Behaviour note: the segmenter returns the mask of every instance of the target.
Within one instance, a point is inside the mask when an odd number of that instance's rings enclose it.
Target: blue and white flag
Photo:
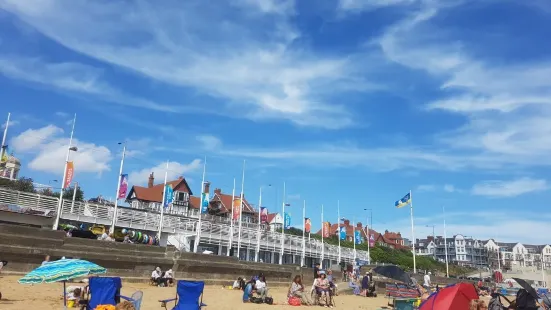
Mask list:
[[[209,204],[209,193],[202,193],[201,196],[201,213],[207,213]]]
[[[356,230],[355,233],[355,244],[362,244],[362,237],[361,232],[360,230]]]
[[[408,193],[401,199],[395,202],[395,207],[397,208],[401,208],[410,204],[411,202],[411,195],[412,194]]]
[[[339,235],[341,240],[346,240],[346,227],[343,226],[339,228]]]
[[[289,229],[290,227],[291,222],[291,218],[290,214],[286,213],[284,215],[284,227],[285,229]]]
[[[167,184],[165,187],[165,201],[164,206],[165,208],[169,206],[173,201],[173,190],[171,186],[172,185]]]

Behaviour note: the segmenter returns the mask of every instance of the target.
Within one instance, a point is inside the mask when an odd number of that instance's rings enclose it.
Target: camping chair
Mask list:
[[[95,309],[99,305],[117,305],[120,301],[120,290],[122,286],[120,277],[89,277],[89,291],[88,295],[89,299],[80,301],[81,310],[91,310]]]
[[[121,298],[130,302],[134,305],[135,310],[140,310],[143,297],[143,292],[141,291],[135,291],[137,292],[133,293],[131,297],[126,297],[121,295],[120,298]]]
[[[204,281],[195,281],[179,280],[177,283],[177,297],[173,299],[159,300],[161,307],[167,309],[167,303],[175,301],[175,306],[171,310],[199,310],[203,307],[208,306],[202,302],[202,298],[204,287]]]

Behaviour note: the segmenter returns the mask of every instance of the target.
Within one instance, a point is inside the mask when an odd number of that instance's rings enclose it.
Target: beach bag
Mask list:
[[[293,297],[293,296],[288,298],[288,304],[292,306],[301,306],[301,299],[297,297]]]
[[[272,305],[273,303],[273,298],[271,297],[265,297],[264,302],[269,305]]]
[[[521,289],[517,292],[516,299],[516,305],[518,310],[537,310],[538,308],[536,304],[536,299],[534,299],[525,289]]]
[[[491,299],[488,305],[488,310],[506,310],[507,308],[502,303],[499,297],[496,297]]]
[[[251,296],[250,298],[250,302],[253,303],[258,304],[262,304],[263,302],[262,298],[254,297],[256,296]]]

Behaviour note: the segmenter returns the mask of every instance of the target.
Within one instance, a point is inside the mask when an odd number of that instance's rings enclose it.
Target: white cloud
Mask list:
[[[69,114],[65,112],[60,111],[56,111],[58,112],[55,112],[55,115],[62,118],[68,118],[69,116]]]
[[[450,193],[460,191],[453,185],[449,184],[445,184],[443,188],[443,189],[445,192],[449,192]]]
[[[160,6],[142,2],[134,5],[126,2],[110,2],[109,6],[95,2],[73,1],[24,2],[8,0],[1,3],[1,8],[13,14],[40,32],[70,49],[163,83],[184,88],[192,87],[209,96],[222,99],[223,103],[216,104],[212,109],[255,120],[285,119],[299,125],[329,128],[341,128],[355,123],[345,101],[338,99],[324,100],[325,96],[344,91],[364,91],[372,88],[361,85],[369,83],[363,77],[377,63],[367,64],[365,60],[358,62],[348,55],[341,56],[319,55],[305,48],[294,48],[293,43],[302,33],[290,24],[289,17],[294,12],[292,1],[233,1],[229,7],[221,8],[220,2],[196,1],[181,1]],[[75,88],[97,90],[98,74],[85,78],[63,81]],[[190,104],[177,103],[156,108],[171,107],[180,112],[188,111]],[[129,102],[137,106],[155,105],[135,98]],[[145,38],[140,43],[127,39],[130,35]],[[112,96],[113,89],[106,90],[103,84],[101,94]],[[116,103],[128,102],[118,93]],[[223,20],[213,24],[211,20]]]
[[[338,9],[344,11],[358,12],[375,10],[375,9],[393,6],[398,5],[407,5],[412,4],[419,1],[417,0],[338,0]]]
[[[424,184],[422,185],[417,186],[416,191],[425,192],[442,191],[450,193],[457,192],[461,191],[454,186],[455,185],[447,184],[442,185],[428,184]]]
[[[7,125],[9,126],[7,127],[10,127],[18,125],[20,122],[16,120],[10,120]],[[6,123],[4,123],[6,122],[2,123],[1,128],[4,129],[6,128]]]
[[[187,180],[187,174],[200,170],[203,164],[203,161],[199,159],[195,159],[189,163],[185,164],[173,161],[169,161],[168,166],[168,171],[166,168],[166,163],[160,163],[156,166],[149,168],[145,168],[137,171],[133,171],[129,173],[129,183],[136,185],[146,185],[150,174],[152,171],[154,174],[156,184],[164,182],[165,171],[167,174],[167,180],[169,181],[174,180],[181,176],[185,176]]]
[[[472,194],[476,195],[494,197],[512,197],[534,192],[544,191],[550,188],[546,180],[542,179],[532,179],[527,177],[509,181],[488,181],[473,185]]]
[[[32,159],[28,164],[30,169],[58,174],[62,174],[63,172],[67,149],[69,141],[69,137],[62,137],[64,131],[60,128],[53,125],[49,125],[38,129],[29,129],[12,138],[10,143],[16,153],[28,153],[32,155]],[[78,147],[78,152],[71,152],[70,161],[74,161],[75,171],[75,176],[77,179],[79,173],[100,173],[110,170],[109,162],[111,161],[112,157],[110,150],[106,147],[83,141],[77,139],[73,139],[73,145]]]
[[[436,190],[436,186],[431,184],[422,184],[424,185],[419,185],[416,190],[416,191],[423,192],[431,192]]]
[[[215,150],[221,147],[222,147],[222,142],[218,137],[211,135],[200,135],[196,137],[196,140],[200,143],[202,148],[206,150]]]

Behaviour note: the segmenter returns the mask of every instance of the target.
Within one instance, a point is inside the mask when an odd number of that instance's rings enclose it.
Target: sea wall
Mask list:
[[[233,257],[179,252],[173,247],[165,247],[136,244],[126,244],[87,239],[66,237],[64,232],[30,227],[5,224],[0,224],[0,259],[9,261],[9,265],[2,271],[17,273],[26,273],[40,265],[46,255],[50,255],[51,259],[55,260],[62,257],[71,258],[81,258],[98,264],[108,269],[108,275],[119,276],[126,281],[148,281],[153,269],[158,266],[165,270],[172,268],[177,279],[184,279],[203,280],[212,285],[229,285],[235,279],[240,276],[250,277],[263,271],[270,286],[288,286],[294,275],[311,272],[294,265],[279,265],[238,261]]]

